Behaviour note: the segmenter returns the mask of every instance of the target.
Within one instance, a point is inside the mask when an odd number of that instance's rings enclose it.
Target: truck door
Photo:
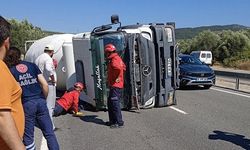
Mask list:
[[[107,94],[106,81],[105,64],[104,51],[103,53],[104,46],[103,39],[101,38],[93,38],[92,36],[91,41],[91,48],[92,58],[93,70],[94,84],[95,94],[96,108],[98,110],[107,109]]]
[[[92,55],[93,73],[95,88],[95,94],[96,108],[99,109],[107,109],[107,100],[108,96],[109,88],[107,84],[107,67],[106,63],[107,63],[104,53],[104,49],[105,45],[110,43],[116,46],[117,52],[123,59],[125,50],[126,40],[123,32],[105,32],[107,33],[102,33],[98,34],[94,33],[91,36],[91,51]]]
[[[154,37],[154,41],[156,48],[155,50],[156,58],[157,85],[156,92],[157,96],[156,101],[156,106],[159,107],[171,105],[176,104],[175,93],[175,88],[177,84],[177,80],[176,63],[176,58],[175,45],[174,32],[172,28],[168,28],[167,29],[165,25],[152,25],[151,28],[153,31]]]

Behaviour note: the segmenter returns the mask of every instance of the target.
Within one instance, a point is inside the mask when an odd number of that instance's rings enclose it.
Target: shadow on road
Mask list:
[[[247,150],[249,150],[250,148],[250,139],[247,139],[245,136],[237,134],[226,132],[224,132],[216,130],[212,132],[214,132],[214,133],[209,135],[208,138],[208,139],[215,140],[222,140],[230,142],[243,148]]]
[[[208,90],[202,86],[200,86],[196,85],[198,86],[193,85],[195,86],[189,86],[181,87],[177,90],[189,91],[187,90]]]
[[[99,119],[97,115],[90,115],[86,116],[80,117],[80,119],[86,122],[90,122],[95,123],[101,125],[105,125],[106,126],[105,122],[101,119]]]

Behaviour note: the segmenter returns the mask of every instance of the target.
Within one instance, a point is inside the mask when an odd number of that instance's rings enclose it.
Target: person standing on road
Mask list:
[[[108,63],[107,68],[108,79],[107,77],[109,87],[108,106],[109,124],[111,129],[112,128],[117,128],[122,127],[124,126],[124,122],[122,119],[121,109],[120,106],[120,102],[122,94],[122,90],[124,86],[124,73],[126,69],[126,67],[124,63],[116,51],[116,47],[112,44],[107,44],[104,49],[106,58],[107,58]]]
[[[53,59],[52,59],[54,52],[54,47],[51,45],[47,45],[44,50],[44,53],[39,56],[38,57],[35,61],[35,63],[39,68],[43,74],[49,86],[49,91],[48,96],[46,100],[47,102],[47,106],[49,111],[50,117],[52,121],[53,127],[54,130],[55,128],[52,117],[54,106],[55,108],[56,94],[56,76],[55,67],[53,63]]]
[[[21,87],[23,92],[22,95],[22,102],[24,110],[25,116],[25,130],[23,138],[23,142],[27,149],[35,149],[34,134],[35,123],[41,129],[43,134],[47,141],[48,147],[51,150],[59,150],[59,146],[55,135],[53,129],[52,121],[51,121],[46,103],[46,98],[48,94],[48,85],[39,68],[33,63],[25,61],[20,60],[21,55],[21,51],[15,47],[11,47],[9,50],[5,59],[6,64],[8,65],[12,74]]]
[[[11,26],[1,15],[0,17],[0,71],[0,108],[0,149],[5,150],[25,150],[25,147],[22,142],[22,138],[24,131],[24,115],[23,108],[21,102],[21,96],[22,92],[21,88],[16,81],[10,72],[3,60],[9,48],[10,42],[10,30]]]

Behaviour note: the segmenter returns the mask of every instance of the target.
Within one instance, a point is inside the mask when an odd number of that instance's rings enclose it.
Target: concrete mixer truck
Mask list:
[[[175,34],[175,27],[174,23],[159,24],[149,24],[145,25],[139,24],[127,26],[121,26],[118,16],[115,15],[111,17],[112,23],[94,28],[91,33],[73,37],[73,45],[76,76],[76,80],[82,82],[86,85],[86,94],[80,98],[91,104],[98,110],[107,109],[107,94],[109,90],[106,81],[107,76],[106,71],[107,67],[104,54],[104,46],[109,43],[115,45],[119,54],[123,59],[127,67],[125,75],[125,87],[123,91],[123,98],[121,104],[122,108],[126,109],[137,108],[147,108],[168,106],[176,104],[176,94],[175,92],[179,84],[178,77],[179,72],[178,55],[178,48],[176,47]]]
[[[75,73],[74,60],[72,42],[72,38],[75,34],[54,34],[56,35],[52,35],[36,40],[29,48],[25,56],[25,60],[32,62],[34,62],[39,55],[43,53],[44,53],[44,49],[47,44],[53,45],[55,49],[53,59],[55,59],[58,63],[58,65],[56,69],[57,77],[57,89],[62,91],[66,90],[66,88],[71,86],[74,84],[75,80]]]

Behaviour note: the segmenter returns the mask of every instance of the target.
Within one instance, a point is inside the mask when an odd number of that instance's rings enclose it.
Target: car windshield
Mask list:
[[[188,64],[199,65],[203,64],[201,61],[193,57],[189,56],[181,56],[179,57],[180,63],[181,64]]]

